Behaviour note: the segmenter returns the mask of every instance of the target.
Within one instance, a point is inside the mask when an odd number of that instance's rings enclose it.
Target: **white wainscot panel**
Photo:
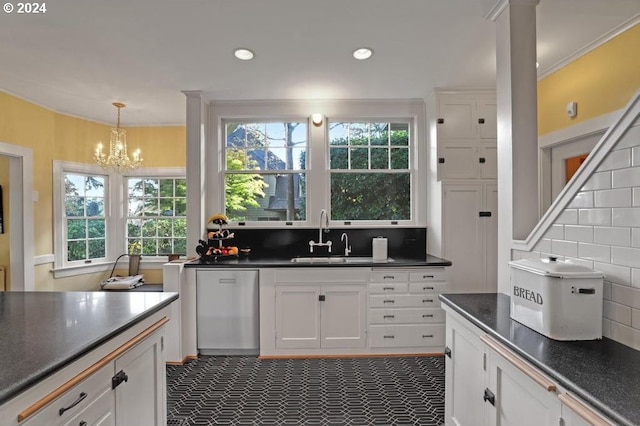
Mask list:
[[[557,220],[556,221],[557,224],[574,224],[574,225],[578,224],[578,211],[575,209],[565,209],[559,216]]]
[[[633,308],[640,309],[640,290],[631,287],[615,284],[611,284],[611,301],[629,306]]]

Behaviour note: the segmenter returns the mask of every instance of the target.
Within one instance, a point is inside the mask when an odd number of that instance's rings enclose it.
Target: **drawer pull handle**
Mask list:
[[[396,302],[393,300],[384,300],[383,303],[390,303],[392,304]]]
[[[422,338],[432,338],[434,337],[433,334],[428,334],[430,335],[422,335]]]
[[[434,275],[423,275],[423,279],[432,278],[434,278]]]
[[[394,276],[383,276],[383,279],[393,279],[396,277]]]
[[[391,319],[395,318],[395,315],[384,315],[383,318],[385,319],[389,318]]]
[[[433,318],[434,315],[432,314],[423,314],[422,317],[425,318]]]
[[[62,416],[66,411],[71,409],[77,405],[85,399],[88,395],[86,392],[81,392],[76,400],[67,407],[63,407],[59,409],[59,415]]]
[[[432,303],[433,301],[433,299],[423,299],[422,302],[425,303]]]
[[[393,339],[396,337],[393,335],[384,335],[383,338],[386,339]]]
[[[394,288],[392,287],[383,287],[383,291],[388,291],[386,290],[393,291],[394,291]]]
[[[546,390],[550,392],[555,392],[557,388],[555,384],[548,379],[534,368],[522,360],[499,342],[487,335],[480,336],[480,338],[483,342],[501,356],[511,363],[516,368]]]
[[[426,287],[423,287],[423,290],[434,290],[434,287],[430,286]]]

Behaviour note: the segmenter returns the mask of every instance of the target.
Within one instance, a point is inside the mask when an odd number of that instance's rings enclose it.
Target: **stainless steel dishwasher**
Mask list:
[[[198,270],[196,274],[197,296],[197,344],[200,355],[238,355],[259,354],[259,291],[258,287],[259,275],[257,270],[223,270],[214,269],[210,270]]]

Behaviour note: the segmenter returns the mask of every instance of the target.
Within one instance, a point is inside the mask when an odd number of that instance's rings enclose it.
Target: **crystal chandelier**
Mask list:
[[[117,124],[116,128],[111,129],[109,152],[108,156],[104,153],[102,143],[99,143],[96,149],[94,158],[97,164],[101,166],[105,169],[109,169],[122,174],[123,170],[139,168],[142,164],[143,160],[140,155],[140,150],[138,149],[132,153],[133,160],[130,159],[127,151],[126,130],[120,128],[120,109],[126,107],[126,104],[115,102],[113,104],[118,110]]]

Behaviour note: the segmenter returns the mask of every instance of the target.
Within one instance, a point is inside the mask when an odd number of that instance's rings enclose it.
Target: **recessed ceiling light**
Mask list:
[[[372,56],[373,52],[370,48],[358,48],[360,49],[356,49],[353,53],[353,57],[358,60],[364,60],[369,58]]]
[[[251,50],[243,48],[239,48],[234,51],[234,53],[235,57],[241,60],[245,60],[245,61],[253,59],[254,55],[254,54]]]

